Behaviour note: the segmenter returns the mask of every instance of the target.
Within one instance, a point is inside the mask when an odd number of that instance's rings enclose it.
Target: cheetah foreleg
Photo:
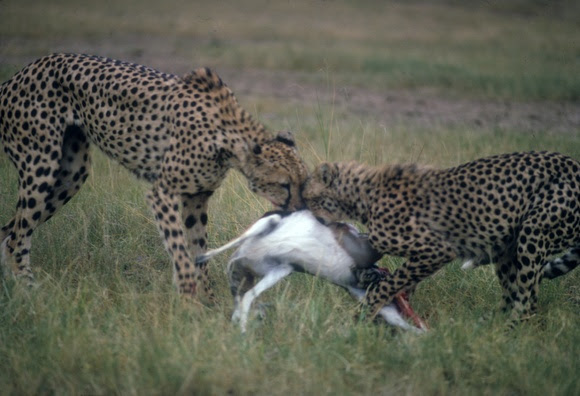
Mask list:
[[[421,254],[412,257],[400,267],[392,273],[373,285],[369,286],[365,299],[365,303],[370,307],[371,318],[374,319],[382,307],[391,303],[397,294],[403,292],[413,291],[419,282],[437,271],[446,263],[454,259],[455,255],[452,252],[441,249],[436,256],[430,259],[425,259]],[[428,246],[424,249],[431,251],[435,249]]]
[[[196,295],[196,283],[194,277],[194,266],[186,247],[187,245],[184,236],[183,228],[179,211],[179,200],[177,195],[167,192],[162,185],[156,185],[147,196],[156,219],[157,225],[167,250],[172,260],[174,267],[174,282],[179,290],[182,294],[192,296]]]
[[[207,246],[208,205],[212,192],[203,192],[196,194],[181,194],[181,200],[182,204],[181,211],[181,216],[184,228],[186,244],[188,252],[191,258],[195,257],[206,250]],[[198,292],[202,290],[206,299],[211,302],[216,301],[210,283],[207,263],[197,263],[196,261],[194,270],[195,282],[198,288]]]

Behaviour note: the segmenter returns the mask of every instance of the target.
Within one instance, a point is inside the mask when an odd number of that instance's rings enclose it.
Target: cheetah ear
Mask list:
[[[295,147],[295,140],[292,132],[288,131],[279,131],[275,139],[277,141],[285,144],[291,147]]]
[[[199,68],[183,76],[183,80],[187,83],[193,85],[194,89],[198,89],[202,91],[209,92],[219,89],[226,86],[218,75],[208,68]]]
[[[321,164],[316,168],[315,173],[315,177],[327,186],[330,186],[334,180],[338,176],[338,172],[336,166],[326,162]]]

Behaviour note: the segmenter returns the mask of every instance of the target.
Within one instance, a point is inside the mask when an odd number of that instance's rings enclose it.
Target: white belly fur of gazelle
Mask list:
[[[282,216],[277,213],[266,215],[260,219],[239,237],[219,248],[207,252],[197,257],[196,262],[201,263],[230,248],[239,247],[228,262],[228,274],[231,286],[235,284],[233,277],[236,271],[245,271],[262,279],[242,296],[233,288],[235,309],[231,320],[239,321],[242,332],[246,331],[248,317],[252,302],[259,295],[293,272],[300,271],[325,278],[334,283],[347,289],[359,302],[364,296],[365,290],[356,287],[356,279],[353,274],[356,264],[353,258],[341,247],[330,228],[322,224],[307,209]],[[419,332],[423,331],[406,323],[393,303],[382,308],[379,314],[389,323],[404,329]]]
[[[252,268],[257,274],[266,274],[271,268],[279,263],[271,262],[276,258],[284,257],[289,259],[290,264],[301,267],[305,272],[325,278],[336,284],[347,287],[355,281],[352,271],[353,261],[344,249],[337,243],[331,230],[319,223],[309,211],[301,211],[284,218],[279,217],[278,227],[273,231],[265,235],[257,237],[250,243],[243,243],[231,258],[230,263],[241,257],[253,261]]]

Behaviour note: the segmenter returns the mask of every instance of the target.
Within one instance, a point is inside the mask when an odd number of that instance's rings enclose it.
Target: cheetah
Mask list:
[[[77,193],[88,176],[90,160],[90,146],[94,145],[138,177],[153,184],[147,198],[152,208],[157,225],[173,264],[174,282],[179,292],[185,295],[195,295],[198,290],[211,294],[205,265],[196,266],[191,258],[205,250],[208,200],[232,167],[248,179],[251,190],[271,201],[276,207],[291,209],[302,206],[299,190],[307,175],[307,170],[297,151],[292,133],[284,132],[274,136],[239,105],[232,92],[216,73],[207,68],[200,68],[182,77],[157,71],[148,67],[103,57],[75,54],[54,54],[42,58],[27,66],[0,86],[0,143],[18,171],[19,189],[15,216],[0,230],[0,241],[4,264],[16,276],[33,285],[34,279],[30,264],[31,235],[38,226],[50,218]]]
[[[554,278],[574,269],[580,261],[580,162],[558,153],[530,152],[492,156],[447,169],[436,169],[413,164],[372,167],[356,163],[323,163],[317,167],[303,189],[303,198],[307,206],[317,215],[325,219],[335,221],[348,218],[358,220],[368,228],[371,245],[380,253],[403,257],[408,260],[389,276],[368,285],[365,301],[373,315],[400,291],[412,291],[416,284],[455,259],[467,260],[467,267],[493,263],[503,291],[502,310],[508,313],[512,325],[535,314],[541,277]],[[551,261],[551,256],[561,253],[570,249],[563,257]]]

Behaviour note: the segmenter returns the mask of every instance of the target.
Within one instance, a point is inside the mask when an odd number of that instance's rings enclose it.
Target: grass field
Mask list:
[[[268,306],[265,320],[254,320],[246,337],[228,322],[233,307],[224,273],[227,256],[212,262],[211,273],[218,299],[213,307],[182,301],[171,284],[171,267],[143,196],[148,188],[95,150],[91,174],[80,194],[34,234],[32,259],[39,286],[27,291],[11,279],[0,280],[0,394],[160,394],[249,394],[572,395],[580,393],[580,271],[542,284],[538,315],[512,332],[506,332],[502,316],[482,322],[477,319],[498,307],[501,291],[491,267],[464,273],[455,262],[421,284],[411,302],[433,330],[419,337],[354,319],[357,306],[344,291],[312,277],[295,274],[259,299]],[[217,69],[237,95],[242,104],[273,130],[294,130],[302,153],[310,167],[322,160],[358,160],[371,164],[414,161],[448,167],[485,155],[522,150],[556,150],[580,160],[580,54],[578,47],[580,7],[573,2],[510,1],[486,2],[259,1],[113,1],[97,2],[0,0],[0,82],[37,57],[57,51],[94,53],[138,62],[179,74],[203,64]],[[271,206],[248,191],[242,175],[232,172],[213,198],[210,209],[210,246],[217,246],[234,237]],[[9,220],[16,202],[17,174],[3,152],[0,156],[0,224]],[[402,261],[388,256],[380,264],[393,268]]]

